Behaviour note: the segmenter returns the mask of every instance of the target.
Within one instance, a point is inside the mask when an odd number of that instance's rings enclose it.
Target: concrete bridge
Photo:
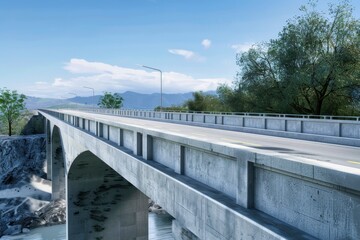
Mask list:
[[[360,148],[347,146],[260,135],[162,122],[77,111],[63,110],[54,111],[43,110],[39,111],[46,119],[48,177],[53,181],[53,199],[65,198],[67,202],[67,239],[148,239],[148,198],[152,199],[174,217],[173,232],[178,239],[358,239],[360,235]],[[355,123],[353,134],[359,134]]]

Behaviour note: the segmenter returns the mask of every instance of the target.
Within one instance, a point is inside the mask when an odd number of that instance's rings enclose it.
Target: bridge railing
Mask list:
[[[348,116],[308,115],[284,114],[262,113],[227,113],[205,112],[181,112],[171,111],[167,112],[163,111],[128,109],[114,109],[92,108],[71,109],[77,110],[117,116],[138,118],[179,123],[191,125],[201,126],[259,134],[315,141],[353,146],[360,146],[360,116]]]
[[[360,122],[360,116],[345,116],[323,115],[316,115],[294,114],[270,113],[264,113],[242,112],[228,112],[206,111],[185,111],[177,110],[179,111],[174,110],[170,111],[158,111],[147,109],[116,109],[94,108],[79,108],[75,110],[80,110],[93,112],[106,113],[116,112],[120,110],[122,114],[124,111],[129,112],[139,112],[156,113],[179,114],[202,114],[209,115],[242,116],[266,117],[277,118],[291,118],[312,119],[335,120],[352,121],[356,121]]]

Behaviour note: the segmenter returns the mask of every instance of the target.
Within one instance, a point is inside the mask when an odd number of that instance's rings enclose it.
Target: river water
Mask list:
[[[16,236],[3,236],[0,240],[66,240],[66,225],[55,225],[57,226],[44,227],[35,229],[28,233]],[[174,239],[171,232],[171,224],[172,216],[165,214],[161,214],[149,213],[149,240],[172,240]]]

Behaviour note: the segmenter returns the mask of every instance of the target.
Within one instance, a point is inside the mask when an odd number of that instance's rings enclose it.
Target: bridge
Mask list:
[[[179,239],[308,239],[358,239],[360,235],[360,141],[360,119],[314,119],[295,116],[240,116],[209,114],[174,113],[128,110],[101,110],[93,109],[92,112],[69,110],[39,110],[46,120],[47,145],[47,177],[52,180],[53,199],[62,198],[67,199],[67,239],[148,239],[148,198],[152,199],[174,217],[172,225],[174,235]]]

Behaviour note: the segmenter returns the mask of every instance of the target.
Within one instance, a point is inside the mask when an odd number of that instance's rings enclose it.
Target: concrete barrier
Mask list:
[[[239,113],[240,115],[196,113],[172,112],[161,112],[145,110],[129,110],[97,109],[81,109],[82,111],[93,112],[101,114],[108,114],[126,117],[131,117],[148,119],[200,126],[223,129],[275,136],[330,143],[353,146],[360,146],[360,117],[346,117],[324,116],[298,115],[266,114],[259,114]]]

